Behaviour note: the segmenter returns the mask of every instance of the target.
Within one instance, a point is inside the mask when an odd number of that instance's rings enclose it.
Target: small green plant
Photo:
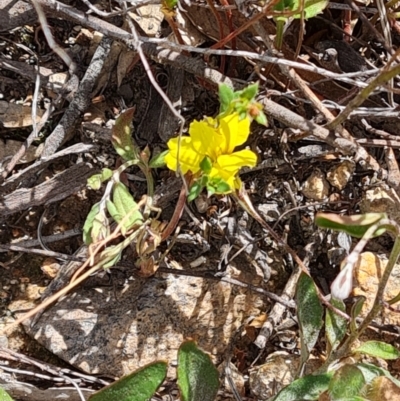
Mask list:
[[[281,390],[272,401],[318,400],[325,394],[325,398],[334,401],[379,401],[381,392],[387,384],[381,377],[389,379],[400,392],[400,382],[386,370],[373,364],[357,361],[350,363],[348,357],[362,354],[388,360],[400,358],[400,352],[390,344],[378,341],[368,341],[355,346],[356,341],[381,310],[383,302],[383,293],[393,268],[400,254],[400,229],[396,223],[388,219],[385,213],[375,213],[353,216],[341,216],[319,212],[316,217],[316,224],[324,228],[342,231],[361,239],[353,251],[344,262],[342,270],[331,286],[331,308],[325,310],[324,320],[324,309],[317,294],[317,289],[311,277],[302,272],[297,287],[296,299],[301,341],[301,366],[299,374],[300,378]],[[352,276],[353,268],[368,240],[384,233],[386,231],[393,233],[396,239],[385,272],[381,278],[373,307],[360,324],[358,319],[364,300],[362,298],[352,306],[350,317],[346,315],[343,299],[348,297],[352,289]],[[323,326],[325,326],[326,348],[326,360],[322,367],[312,374],[301,377],[308,359]],[[398,300],[400,296],[386,302],[391,304]]]
[[[209,356],[197,347],[194,341],[185,341],[180,347],[178,351],[177,382],[179,388],[182,401],[214,401],[219,387],[219,375]],[[168,364],[164,361],[159,361],[150,364],[122,378],[109,386],[104,388],[90,397],[88,401],[147,401],[152,397],[163,382],[167,373]]]

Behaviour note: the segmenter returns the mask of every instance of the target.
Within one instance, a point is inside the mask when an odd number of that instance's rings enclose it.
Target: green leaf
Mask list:
[[[86,218],[83,228],[83,240],[86,245],[88,245],[92,243],[91,231],[93,226],[93,222],[97,214],[99,213],[100,209],[100,203],[95,203],[92,207],[89,213]]]
[[[177,383],[180,389],[182,401],[214,401],[219,387],[219,375],[209,356],[199,349],[193,341],[186,341],[181,346],[178,352],[178,366],[177,371],[178,381]]]
[[[149,167],[152,168],[160,168],[165,166],[165,156],[168,154],[169,150],[165,150],[165,151],[153,156],[150,161],[149,163]]]
[[[138,204],[134,200],[127,187],[123,183],[119,182],[114,185],[113,190],[113,202],[107,201],[107,208],[109,212],[116,222],[119,223],[123,220],[124,221],[122,229],[123,235],[130,229],[134,226],[143,222],[143,217],[139,209]]]
[[[90,245],[91,243],[96,242],[101,239],[106,238],[109,234],[109,225],[108,220],[104,213],[100,212],[100,203],[95,203],[92,207],[85,221],[83,228],[83,240],[86,245]]]
[[[148,365],[124,377],[89,397],[89,401],[147,401],[152,397],[164,380],[167,372],[167,362],[160,361]]]
[[[249,85],[240,92],[240,98],[250,101],[254,100],[254,99],[258,92],[259,86],[258,82]]]
[[[136,149],[131,137],[132,133],[131,125],[133,117],[135,111],[135,107],[129,109],[124,112],[118,117],[112,130],[111,142],[117,153],[126,161],[137,160],[138,158],[138,150]]]
[[[203,185],[199,182],[197,181],[193,183],[189,190],[188,199],[187,197],[188,202],[190,202],[197,198],[201,192],[203,188]]]
[[[311,18],[323,12],[327,5],[329,0],[306,0],[304,3],[304,18],[307,19]],[[291,17],[295,19],[301,19],[300,4],[300,0],[281,0],[274,8],[275,11],[290,11],[294,12],[299,11],[298,13],[292,15]],[[273,19],[279,20],[288,19],[288,16],[277,16]]]
[[[362,238],[368,229],[373,225],[384,219],[387,219],[387,213],[370,213],[359,215],[347,216],[343,216],[335,214],[325,213],[317,213],[315,220],[315,223],[320,227],[345,232],[354,237],[358,238]],[[381,226],[372,237],[376,237],[381,235],[385,232],[387,228]]]
[[[106,238],[110,235],[110,228],[108,219],[104,211],[102,211],[96,215],[93,221],[92,229],[91,232],[91,236],[92,242],[96,243],[97,242],[102,240]]]
[[[99,190],[101,187],[102,182],[101,178],[101,174],[96,174],[94,175],[93,175],[87,179],[87,185],[90,189],[95,190]]]
[[[239,114],[239,119],[242,120],[246,118],[247,118],[247,108],[242,109],[244,110],[237,110]]]
[[[216,193],[216,191],[215,187],[211,186],[207,186],[207,193],[208,197],[210,197]]]
[[[331,372],[320,375],[309,375],[294,381],[289,385],[281,390],[272,401],[286,401],[309,400],[317,400],[321,394],[327,390],[332,376]]]
[[[323,324],[322,315],[323,317],[323,308],[318,298],[316,287],[311,277],[304,273],[301,273],[297,286],[296,295],[297,312],[301,339],[301,347],[302,351],[301,355],[302,363],[307,361],[310,352],[314,346],[318,338],[319,332]]]
[[[323,10],[327,7],[329,0],[308,0],[306,1],[305,2],[305,11],[304,15],[305,19],[313,18],[315,16],[323,12]],[[295,18],[301,18],[301,14],[298,14],[293,17]]]
[[[223,180],[222,180],[215,186],[216,193],[223,194],[228,192],[232,190],[228,183],[227,183]]]
[[[101,178],[103,183],[104,182],[108,180],[112,177],[113,173],[112,169],[104,168],[103,169],[101,173]]]
[[[328,308],[326,311],[325,328],[326,335],[330,348],[330,352],[334,351],[339,345],[343,339],[346,333],[347,325],[347,321],[342,317],[338,315]],[[338,309],[345,312],[345,305],[343,301],[332,298],[331,300],[331,304]]]
[[[220,110],[220,114],[222,114],[228,111],[231,107],[231,103],[234,98],[235,98],[235,94],[232,88],[231,88],[227,85],[223,83],[219,85],[219,92]]]
[[[15,401],[11,397],[5,390],[0,387],[0,401]]]
[[[264,112],[263,111],[259,111],[259,113],[256,117],[255,115],[255,120],[258,124],[262,125],[267,126],[268,122],[267,118]]]
[[[119,221],[123,218],[122,217],[119,212],[115,205],[112,201],[108,200],[106,203],[107,209],[111,216],[115,221]]]
[[[104,168],[101,173],[97,174],[94,175],[88,178],[87,183],[88,187],[93,190],[97,190],[100,189],[102,183],[108,180],[112,177],[113,173],[112,170],[108,169],[109,168]]]
[[[206,174],[208,174],[211,172],[212,168],[212,162],[210,157],[209,156],[205,156],[201,162],[200,165],[201,170]]]
[[[332,401],[337,401],[350,398],[359,395],[360,392],[365,383],[365,378],[361,371],[354,365],[345,365],[336,371],[329,385],[328,391]]]
[[[367,341],[361,345],[361,346],[354,350],[355,353],[361,353],[369,355],[374,357],[381,358],[387,360],[392,360],[400,358],[400,353],[398,349],[391,345],[383,342],[377,341]]]

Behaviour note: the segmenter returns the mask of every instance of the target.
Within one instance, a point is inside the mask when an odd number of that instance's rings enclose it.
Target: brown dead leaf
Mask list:
[[[180,33],[185,45],[196,46],[203,44],[206,40],[206,36],[202,34],[199,30],[195,28],[191,21],[186,17],[185,13],[183,13],[178,9],[176,13],[175,19],[177,24],[178,30]]]
[[[92,103],[86,111],[84,115],[84,121],[87,122],[91,122],[91,123],[100,125],[100,126],[107,121],[106,115],[106,111],[109,110],[109,107],[105,101],[101,101],[103,102],[96,103]]]
[[[127,51],[122,51],[119,56],[117,68],[117,78],[118,88],[120,87],[123,79],[127,73],[129,68],[137,56],[137,52],[129,50]]]
[[[126,51],[126,47],[122,44],[118,42],[114,41],[111,46],[111,49],[103,67],[101,74],[94,89],[92,93],[95,95],[103,89],[108,83],[110,78],[110,74],[114,73],[121,51]]]
[[[155,261],[153,256],[152,256],[148,258],[142,258],[140,262],[140,268],[139,275],[142,277],[150,277],[154,275],[158,269],[159,265]]]
[[[264,323],[267,319],[267,314],[263,313],[251,321],[251,323],[245,326],[245,330],[247,337],[253,341],[256,339],[258,333],[258,329],[262,327]]]
[[[264,313],[258,316],[254,319],[253,319],[249,325],[249,326],[257,328],[261,328],[267,319],[268,315]]]

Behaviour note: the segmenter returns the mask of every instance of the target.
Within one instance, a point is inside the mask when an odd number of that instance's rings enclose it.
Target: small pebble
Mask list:
[[[302,188],[302,192],[307,198],[312,199],[318,201],[322,200],[328,197],[329,193],[329,184],[325,178],[322,172],[317,168],[307,179],[304,183]]]

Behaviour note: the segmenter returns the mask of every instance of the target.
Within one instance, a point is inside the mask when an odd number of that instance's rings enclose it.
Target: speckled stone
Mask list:
[[[327,198],[329,194],[329,184],[324,175],[319,169],[315,169],[311,175],[305,181],[302,186],[302,192],[307,198],[319,201]]]
[[[400,199],[398,194],[392,188],[388,189],[381,187],[376,187],[372,189],[367,191],[364,196],[360,203],[360,209],[362,213],[366,213],[375,212],[379,213],[384,212],[388,214],[389,218],[394,220],[400,225]]]
[[[155,360],[165,359],[171,362],[177,359],[177,350],[184,339],[192,338],[198,341],[199,346],[212,355],[215,362],[219,362],[232,336],[245,319],[252,315],[257,316],[261,310],[265,310],[265,299],[243,288],[216,281],[195,277],[162,274],[158,276],[145,279],[131,279],[128,288],[117,292],[117,300],[112,288],[82,288],[64,298],[45,312],[32,329],[26,328],[33,337],[48,349],[66,361],[88,373],[116,376],[121,376]],[[232,277],[258,285],[263,282],[262,275],[249,264],[241,263],[242,272],[232,265],[228,270]],[[177,372],[171,367],[167,375],[174,378]]]
[[[355,265],[353,274],[354,280],[354,285],[353,294],[356,296],[365,296],[366,300],[361,311],[360,316],[364,318],[372,308],[378,287],[379,282],[386,268],[388,260],[384,257],[370,252],[363,252]],[[400,287],[400,265],[396,264],[393,269],[392,273],[385,290],[384,299],[388,301],[398,295]],[[382,312],[375,320],[378,324],[390,324],[396,326],[400,326],[400,314],[396,311],[392,311],[386,308]],[[399,303],[393,305],[394,308],[398,308]]]

